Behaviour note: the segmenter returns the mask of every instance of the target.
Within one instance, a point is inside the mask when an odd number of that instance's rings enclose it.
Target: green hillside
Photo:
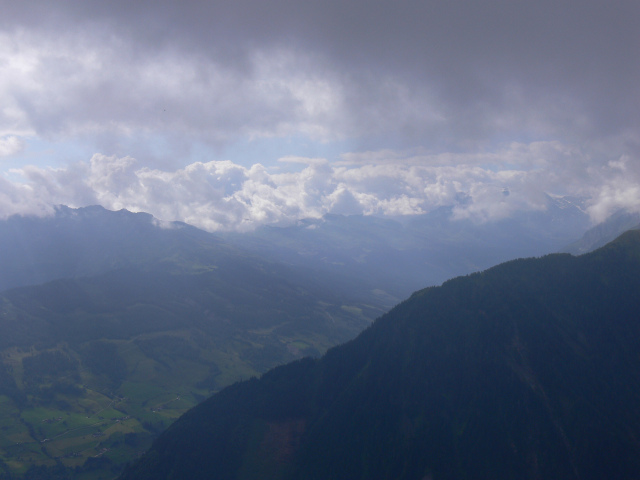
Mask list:
[[[511,262],[419,292],[383,316],[354,340],[332,349],[321,360],[305,359],[270,371],[261,378],[232,385],[188,412],[157,439],[150,451],[126,472],[121,479],[381,479],[634,479],[640,477],[640,269],[640,232],[635,231],[592,253],[578,257],[562,254]]]
[[[182,235],[170,230],[168,237],[149,243],[147,257],[137,257],[134,253],[123,255],[125,267],[116,265],[97,275],[53,280],[45,284],[11,289],[0,294],[0,478],[73,478],[84,479],[115,478],[125,464],[149,447],[153,438],[191,407],[227,385],[257,375],[273,367],[304,356],[318,356],[329,347],[354,337],[384,310],[372,295],[343,288],[344,279],[263,260],[186,226]],[[124,219],[149,222],[148,216],[137,216],[120,212]],[[121,247],[135,243],[121,239]],[[54,267],[55,251],[49,250]]]

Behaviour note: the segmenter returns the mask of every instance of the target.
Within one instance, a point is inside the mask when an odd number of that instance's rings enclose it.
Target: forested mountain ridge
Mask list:
[[[418,292],[379,319],[356,339],[330,350],[320,360],[306,359],[270,371],[260,378],[233,385],[191,410],[157,439],[150,451],[120,478],[129,480],[206,478],[215,479],[547,479],[631,479],[640,476],[640,277],[640,231],[630,231],[596,252],[577,257],[565,254],[511,261],[483,272],[452,280]]]

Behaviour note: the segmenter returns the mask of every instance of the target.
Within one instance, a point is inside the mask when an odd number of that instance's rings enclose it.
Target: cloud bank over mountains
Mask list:
[[[542,193],[585,195],[593,199],[590,212],[596,221],[619,208],[640,208],[640,102],[640,8],[636,0],[622,0],[607,4],[594,0],[520,2],[503,0],[351,1],[241,0],[233,3],[165,0],[146,2],[75,0],[20,2],[0,1],[0,215],[49,209],[52,201],[76,206],[98,202],[110,208],[146,209],[163,218],[191,221],[211,229],[232,228],[334,212],[371,213],[416,213],[466,195],[470,200],[459,206],[458,215],[488,220],[522,209],[541,208]],[[294,157],[322,157],[301,169],[290,165]]]
[[[330,162],[324,159],[283,158],[281,162],[301,164],[299,170],[273,169],[257,163],[248,168],[229,161],[198,162],[172,171],[153,169],[141,165],[133,158],[96,154],[88,161],[57,169],[28,166],[18,172],[26,179],[22,184],[0,180],[0,210],[6,215],[15,213],[43,215],[52,211],[51,205],[62,204],[74,207],[97,204],[116,210],[146,211],[163,220],[180,220],[208,230],[250,230],[261,224],[287,224],[303,218],[319,217],[327,213],[345,214],[408,215],[424,213],[445,205],[454,205],[453,218],[482,222],[500,220],[522,211],[544,210],[548,204],[545,192],[558,192],[593,197],[587,210],[596,222],[620,207],[634,209],[638,193],[638,184],[626,178],[627,163],[623,159],[598,172],[584,173],[593,177],[598,174],[601,187],[596,188],[584,180],[579,173],[584,161],[584,153],[576,149],[568,149],[557,143],[514,144],[508,149],[489,155],[413,155],[399,160],[398,156],[378,151],[347,156],[340,162]],[[510,169],[498,168],[510,164]]]

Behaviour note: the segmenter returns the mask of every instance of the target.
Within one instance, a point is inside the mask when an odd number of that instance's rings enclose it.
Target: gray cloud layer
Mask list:
[[[15,104],[36,131],[69,134],[112,123],[114,129],[160,129],[222,141],[238,135],[273,135],[306,130],[321,136],[349,135],[363,138],[390,133],[410,142],[421,141],[463,146],[506,135],[579,139],[614,135],[627,139],[639,125],[640,41],[637,32],[640,8],[635,0],[610,2],[592,1],[390,1],[294,1],[181,2],[165,1],[146,2],[55,2],[3,3],[3,29],[13,37],[16,49],[33,49],[38,65],[32,65],[33,88],[14,86]]]
[[[638,161],[640,154],[640,4],[635,0],[525,1],[342,1],[242,0],[234,2],[168,1],[84,1],[0,2],[0,158],[20,154],[30,139],[89,142],[102,156],[54,170],[38,167],[25,168],[26,184],[2,179],[0,191],[4,214],[43,207],[48,200],[76,205],[86,202],[148,210],[166,219],[201,219],[194,222],[216,228],[319,214],[324,211],[405,212],[428,209],[456,190],[470,193],[480,206],[474,215],[489,217],[513,210],[518,194],[505,200],[490,193],[495,185],[525,192],[519,208],[531,208],[540,192],[587,194],[593,198],[592,213],[598,219],[617,208],[640,205]],[[195,141],[218,148],[258,138],[304,138],[311,142],[342,142],[350,146],[339,163],[319,162],[288,178],[261,166],[239,166],[240,160],[195,163],[189,153]],[[402,175],[416,175],[419,186],[414,188]],[[394,184],[403,186],[391,196],[385,189]],[[21,197],[36,203],[18,207]],[[233,184],[224,174],[238,175]],[[166,150],[158,161],[158,149]]]

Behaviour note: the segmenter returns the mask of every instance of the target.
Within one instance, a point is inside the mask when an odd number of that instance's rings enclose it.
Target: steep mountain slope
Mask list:
[[[322,271],[347,273],[353,277],[370,282],[377,288],[393,295],[398,299],[405,298],[416,290],[431,285],[438,285],[451,278],[483,269],[514,258],[533,256],[554,252],[581,237],[590,224],[579,199],[547,197],[546,210],[521,213],[499,221],[475,222],[469,219],[455,219],[455,206],[442,207],[427,214],[392,218],[387,217],[327,215],[320,219],[308,219],[286,227],[264,226],[252,233],[238,234],[220,234],[232,243],[242,246],[263,256],[294,265],[306,265]]]
[[[580,257],[562,254],[509,262],[481,273],[455,279],[417,293],[378,320],[353,341],[330,350],[321,360],[306,359],[269,371],[260,379],[234,384],[187,413],[162,434],[143,458],[125,472],[121,479],[404,479],[635,479],[640,473],[640,234],[632,230],[602,249]]]

